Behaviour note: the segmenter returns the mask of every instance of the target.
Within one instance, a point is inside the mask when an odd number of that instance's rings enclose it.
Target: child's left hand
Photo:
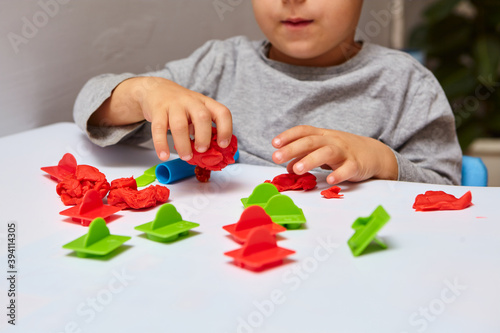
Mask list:
[[[398,167],[396,158],[392,150],[385,144],[375,139],[336,130],[323,129],[304,125],[300,125],[287,130],[275,137],[272,143],[274,147],[278,149],[273,155],[273,161],[278,164],[293,160],[287,165],[287,170],[296,174],[303,174],[317,167],[334,170],[327,178],[327,183],[336,184],[346,180],[356,182],[371,178],[398,180]]]

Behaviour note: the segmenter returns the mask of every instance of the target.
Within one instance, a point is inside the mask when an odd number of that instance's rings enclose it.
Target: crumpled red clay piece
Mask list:
[[[128,178],[122,178],[116,179],[111,182],[110,190],[121,188],[125,188],[123,187],[134,189],[132,190],[137,190],[137,183],[133,176]]]
[[[71,175],[57,184],[56,191],[59,194],[64,205],[74,205],[79,204],[82,200],[84,195],[91,189],[96,190],[103,199],[110,189],[110,185],[107,181],[105,175],[96,168],[88,165],[77,165],[76,170],[74,175]]]
[[[335,198],[341,198],[345,195],[339,193],[341,190],[341,188],[337,186],[333,186],[328,189],[321,191],[321,193],[320,194],[324,196],[324,197],[328,199]]]
[[[279,175],[274,177],[272,181],[266,179],[265,183],[270,183],[276,186],[279,192],[290,190],[301,190],[299,189],[308,190],[312,189],[317,185],[316,178],[313,174],[308,172],[302,175],[293,174],[289,173]]]
[[[191,145],[193,156],[187,163],[198,166],[207,170],[215,171],[219,171],[226,167],[229,164],[235,163],[234,156],[237,150],[237,138],[233,134],[230,143],[228,147],[224,148],[219,147],[217,143],[217,131],[215,127],[212,127],[212,137],[209,148],[206,152],[202,153],[197,152],[194,147],[194,140],[191,141]]]
[[[211,171],[203,168],[199,166],[196,166],[195,169],[195,173],[196,179],[200,182],[208,182],[210,178],[211,174]]]
[[[458,199],[454,196],[446,193],[442,191],[426,191],[425,194],[418,194],[412,207],[417,211],[422,211],[445,210],[459,210],[464,209],[472,205],[471,201],[472,197],[470,190]]]
[[[158,185],[152,185],[139,191],[137,189],[137,184],[134,178],[130,177],[131,178],[122,178],[111,181],[111,189],[108,195],[108,204],[123,209],[142,209],[156,206],[158,204],[165,203],[169,197],[170,191],[167,187]]]

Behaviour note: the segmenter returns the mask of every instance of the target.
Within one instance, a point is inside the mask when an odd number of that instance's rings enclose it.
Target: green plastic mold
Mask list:
[[[285,195],[281,194],[280,195],[276,195],[270,198],[264,208],[265,212],[269,215],[274,223],[281,225],[289,229],[297,229],[301,227],[306,221],[305,217],[302,210],[294,204],[293,200],[289,197]]]
[[[156,175],[155,171],[156,169],[156,165],[144,171],[143,175],[140,176],[136,178],[136,182],[138,187],[142,187],[146,186],[150,184],[156,180]]]
[[[105,256],[118,248],[132,237],[127,236],[111,235],[104,219],[100,218],[95,218],[90,224],[87,234],[69,243],[63,245],[63,248],[75,251],[78,257]]]
[[[172,204],[165,204],[160,207],[157,213],[154,221],[143,224],[134,228],[137,230],[146,233],[147,237],[152,240],[160,242],[170,242],[175,240],[182,236],[188,235],[190,230],[199,226],[199,224],[183,220],[180,214]]]
[[[266,205],[270,198],[276,195],[280,195],[280,193],[274,185],[270,183],[263,183],[256,186],[253,191],[251,195],[247,198],[242,198],[241,201],[244,207],[246,208],[253,205],[257,205],[263,207]]]
[[[381,248],[386,249],[387,245],[382,241],[376,237],[377,232],[391,219],[389,215],[382,206],[378,206],[369,217],[360,217],[356,219],[352,225],[352,228],[356,231],[348,241],[348,244],[354,256],[358,256],[362,254],[369,244],[373,241],[378,244]]]

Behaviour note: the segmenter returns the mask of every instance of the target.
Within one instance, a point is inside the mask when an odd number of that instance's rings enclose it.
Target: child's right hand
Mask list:
[[[111,97],[94,113],[89,122],[98,123],[100,119],[106,119],[106,123],[110,125],[122,125],[131,124],[145,119],[151,123],[152,137],[157,155],[162,160],[168,160],[170,153],[167,141],[167,130],[170,129],[177,152],[182,160],[190,160],[193,155],[191,149],[190,134],[194,134],[195,148],[200,153],[204,152],[209,148],[212,132],[212,122],[215,122],[217,129],[217,141],[220,148],[225,148],[229,145],[232,134],[232,118],[229,109],[211,98],[185,88],[172,81],[158,77],[138,77],[123,81],[115,89]]]

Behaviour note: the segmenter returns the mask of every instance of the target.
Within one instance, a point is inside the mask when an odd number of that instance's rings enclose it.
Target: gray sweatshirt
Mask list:
[[[398,162],[399,180],[406,181],[451,184],[460,184],[462,154],[457,140],[452,110],[442,89],[432,73],[407,54],[365,42],[358,55],[341,65],[323,68],[294,66],[268,59],[269,41],[251,41],[244,37],[235,37],[224,41],[213,40],[206,43],[187,58],[170,62],[161,70],[140,75],[163,77],[214,99],[228,107],[233,117],[233,134],[237,135],[240,152],[240,162],[263,165],[273,165],[272,154],[275,150],[270,142],[276,135],[294,126],[302,124],[344,131],[377,139],[389,146],[393,150]],[[119,75],[106,74],[95,77],[86,83],[75,102],[74,120],[95,144],[105,146],[123,142],[138,144],[151,140],[150,123],[146,122],[121,127],[107,128],[87,126],[87,122],[92,113],[110,96],[114,88],[122,81],[138,75],[127,73]]]

